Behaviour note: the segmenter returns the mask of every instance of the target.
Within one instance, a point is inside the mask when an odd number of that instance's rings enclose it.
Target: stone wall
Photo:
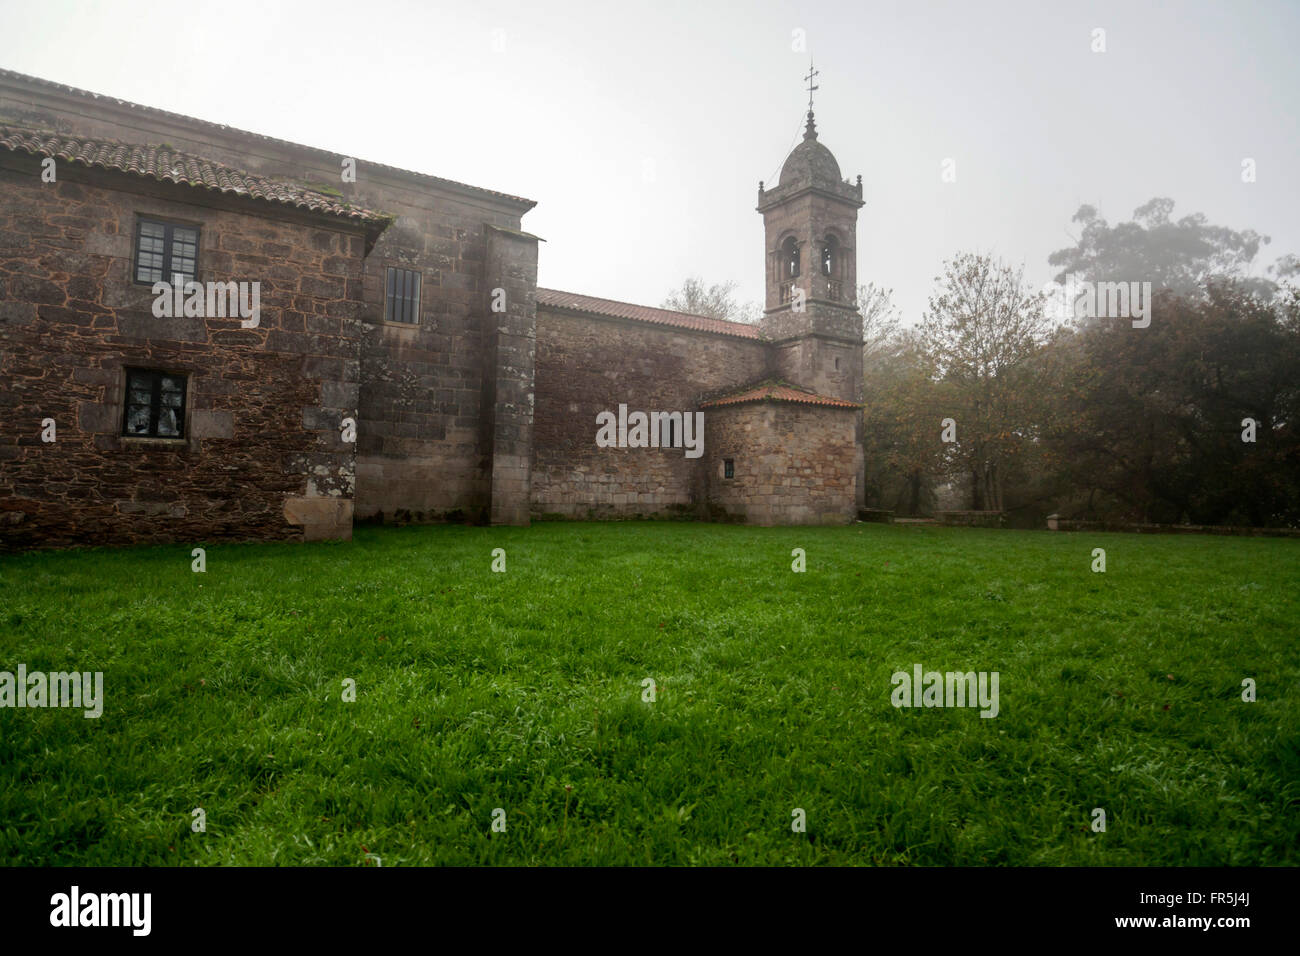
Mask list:
[[[525,233],[489,226],[485,269],[485,313],[489,319],[485,333],[485,392],[484,441],[490,452],[491,499],[490,518],[492,524],[528,525],[530,512],[536,342],[537,238]]]
[[[484,222],[485,212],[454,204],[430,202],[430,197],[394,188],[379,189],[371,186],[373,207],[399,217],[381,238],[365,264],[365,321],[362,350],[363,389],[358,437],[358,517],[487,520],[490,510],[494,436],[483,424],[491,419],[491,406],[484,404],[496,383],[485,375],[496,355],[489,355],[488,341],[495,343],[495,324],[487,318],[490,292],[497,283],[486,281],[484,271],[490,225]],[[419,324],[410,325],[384,321],[385,277],[389,266],[419,271],[422,277]],[[493,217],[501,222],[518,224],[518,218]]]
[[[489,284],[484,273],[490,227],[517,230],[532,201],[157,110],[123,104],[106,97],[91,99],[55,86],[0,75],[0,118],[18,125],[138,143],[163,143],[257,174],[312,185],[352,202],[397,217],[363,262],[362,390],[357,435],[357,516],[423,520],[454,519],[485,520],[490,516],[496,435],[483,425],[494,417],[483,398],[496,393],[498,380],[484,375],[497,359],[486,350],[489,338],[495,344],[496,326],[485,318]],[[422,289],[419,323],[406,325],[384,322],[385,273],[390,266],[421,271]],[[344,181],[342,165],[349,157],[355,161],[355,181]]]
[[[796,524],[846,524],[855,521],[858,477],[852,455],[846,453],[854,438],[858,410],[772,402],[761,402],[710,409],[706,414],[706,463],[708,516],[716,520],[741,521],[761,525]],[[734,478],[725,478],[725,460],[733,460]]]
[[[57,183],[42,183],[36,158],[0,153],[0,481],[0,541],[6,548],[210,539],[350,537],[354,483],[354,446],[341,440],[340,420],[357,412],[364,237],[342,221],[307,216],[264,202],[219,199],[193,189],[59,164]],[[151,287],[132,283],[133,238],[138,214],[199,225],[198,281],[260,281],[260,325],[242,329],[239,318],[155,318]],[[125,369],[130,366],[188,374],[187,421],[183,439],[147,439],[122,436]],[[56,441],[42,442],[42,421],[54,419]]]
[[[536,403],[533,434],[532,509],[534,516],[558,514],[571,517],[702,516],[700,487],[702,459],[687,459],[682,448],[598,448],[596,416],[606,410],[616,413],[621,402],[631,411],[695,411],[702,398],[761,379],[769,374],[769,348],[761,341],[538,308],[537,322]]]

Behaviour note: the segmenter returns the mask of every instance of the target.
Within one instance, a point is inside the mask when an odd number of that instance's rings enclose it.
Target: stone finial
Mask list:
[[[815,127],[814,115],[811,109],[807,112],[807,119],[805,132],[803,138],[805,140],[813,140],[817,139],[817,133]]]

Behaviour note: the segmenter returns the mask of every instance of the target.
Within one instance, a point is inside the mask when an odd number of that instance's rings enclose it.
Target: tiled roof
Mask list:
[[[761,340],[763,336],[758,326],[595,297],[539,288],[537,292],[537,305],[559,308],[680,328],[757,340]]]
[[[851,409],[861,408],[859,404],[836,398],[821,395],[777,381],[769,381],[701,404],[700,408],[713,408],[753,402],[773,401]]]
[[[136,175],[162,182],[169,182],[217,191],[225,194],[263,200],[365,223],[385,223],[392,217],[346,202],[322,192],[294,184],[258,176],[164,145],[135,145],[0,125],[0,147],[73,163]]]
[[[100,100],[144,114],[177,120],[194,126],[217,130],[246,139],[309,152],[322,156],[329,156],[336,164],[340,153],[283,140],[221,124],[92,92],[6,69],[0,69],[0,79],[15,81],[26,86],[42,87],[92,100]],[[374,162],[358,159],[358,166],[368,166],[465,192],[495,197],[531,209],[536,205],[536,201],[427,174]]]

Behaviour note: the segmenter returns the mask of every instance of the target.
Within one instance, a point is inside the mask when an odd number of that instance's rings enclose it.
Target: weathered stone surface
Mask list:
[[[765,343],[627,321],[607,320],[542,308],[538,309],[531,501],[533,515],[556,514],[577,518],[624,517],[677,517],[701,514],[703,503],[698,494],[699,459],[686,458],[684,448],[599,448],[596,443],[598,412],[617,411],[621,402],[630,410],[696,412],[701,401],[715,391],[763,379],[770,371],[771,352]]]
[[[801,524],[846,524],[855,520],[857,475],[851,447],[859,414],[851,409],[763,402],[712,409],[706,417],[706,473],[709,516],[717,520],[736,520],[762,525]],[[732,460],[734,478],[725,478],[725,461]]]
[[[31,243],[16,269],[5,259],[0,269],[4,301],[0,328],[0,418],[23,438],[0,458],[0,515],[0,547],[13,548],[183,540],[349,536],[351,505],[330,497],[333,519],[291,524],[283,514],[285,499],[319,489],[335,496],[354,487],[354,448],[337,443],[338,410],[321,406],[356,389],[342,381],[346,360],[359,361],[360,337],[338,331],[270,342],[281,306],[303,296],[263,285],[260,327],[241,330],[238,318],[155,318],[150,288],[130,283],[131,246],[113,240],[133,233],[138,215],[197,223],[200,228],[200,281],[262,281],[258,271],[222,274],[214,270],[204,253],[231,235],[255,251],[272,245],[301,251],[297,273],[323,279],[317,289],[338,289],[338,276],[324,277],[325,258],[337,273],[341,257],[317,250],[321,233],[337,246],[334,233],[347,227],[324,220],[313,224],[222,206],[195,205],[193,191],[180,186],[146,195],[132,190],[129,178],[89,173],[76,182],[71,169],[55,183],[42,184],[35,161],[0,153],[0,232],[26,230]],[[153,440],[122,436],[125,370],[130,367],[158,369],[187,375],[187,426],[184,440]],[[281,462],[290,451],[313,456],[313,465],[286,475]],[[321,354],[339,357],[312,379],[303,374],[304,360]],[[55,419],[57,441],[41,442],[42,420]],[[17,210],[27,207],[43,209],[40,229]],[[360,278],[364,261],[350,255],[350,278]],[[86,233],[84,239],[71,242],[73,229]],[[331,304],[308,296],[312,308]],[[317,412],[304,424],[303,408]],[[93,205],[96,216],[77,214]]]
[[[13,431],[0,437],[0,547],[215,538],[347,538],[353,516],[399,521],[468,520],[523,524],[533,515],[702,517],[775,523],[851,520],[861,466],[860,416],[854,410],[750,405],[706,412],[705,457],[687,459],[682,448],[600,449],[595,442],[597,412],[616,409],[693,413],[707,398],[772,377],[855,402],[861,389],[861,320],[852,304],[856,215],[862,188],[831,182],[811,191],[795,177],[759,198],[767,229],[768,307],[762,338],[750,339],[537,308],[537,239],[519,231],[529,201],[412,173],[360,164],[355,182],[340,182],[339,156],[29,82],[0,76],[0,108],[44,129],[164,143],[266,176],[319,185],[350,203],[390,213],[396,221],[377,241],[349,223],[60,163],[57,183],[41,183],[35,157],[0,150],[0,416]],[[199,280],[262,282],[261,323],[244,329],[237,318],[154,317],[150,288],[132,283],[133,239],[140,215],[199,225]],[[130,366],[188,374],[186,438],[148,441],[121,436],[125,371]],[[387,269],[412,269],[421,275],[420,308],[411,325],[384,321]],[[776,251],[790,235],[802,246],[808,310],[785,309]],[[829,236],[839,244],[832,276],[821,276],[817,248]],[[723,482],[717,445],[735,457],[738,478]],[[41,420],[57,421],[58,442],[40,441]],[[342,438],[343,418],[355,418],[356,444]]]

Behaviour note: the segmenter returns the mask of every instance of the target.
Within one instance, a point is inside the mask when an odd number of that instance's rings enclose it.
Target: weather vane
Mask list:
[[[819,75],[819,71],[815,70],[812,59],[810,57],[810,72],[804,79],[808,82],[809,102],[809,111],[811,114],[813,107],[813,95],[814,91],[818,90],[819,86],[815,85],[813,81]]]

